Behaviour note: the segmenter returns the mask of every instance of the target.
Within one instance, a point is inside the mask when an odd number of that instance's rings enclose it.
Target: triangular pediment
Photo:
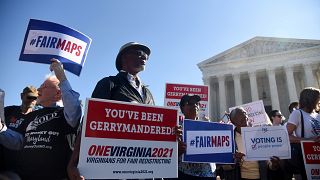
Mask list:
[[[260,37],[255,37],[230,49],[225,51],[198,64],[200,66],[204,66],[225,61],[229,62],[233,60],[241,59],[246,58],[257,57],[261,56],[287,52],[292,51],[296,51],[309,48],[320,46],[320,40],[293,39],[285,38]]]

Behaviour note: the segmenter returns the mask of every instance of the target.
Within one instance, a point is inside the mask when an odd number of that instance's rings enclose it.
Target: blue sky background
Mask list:
[[[82,101],[90,97],[96,83],[103,77],[116,74],[115,59],[121,45],[130,41],[137,41],[148,45],[152,52],[145,71],[139,74],[144,83],[148,84],[154,96],[157,105],[163,105],[165,83],[203,84],[201,72],[197,66],[198,63],[256,36],[310,39],[320,39],[320,0],[281,0],[277,1],[261,0],[222,1],[214,0],[94,0],[87,1],[81,0],[72,0],[68,1],[60,0],[51,1],[33,0],[24,1],[10,0],[0,0],[0,50],[1,54],[0,65],[0,88],[6,91],[5,105],[20,104],[20,94],[25,85],[33,85],[39,87],[44,80],[46,74],[50,73],[49,65],[18,61],[27,26],[30,18],[54,22],[76,29],[92,38],[92,43],[83,69],[80,77],[67,72],[67,76],[74,90],[80,92]]]

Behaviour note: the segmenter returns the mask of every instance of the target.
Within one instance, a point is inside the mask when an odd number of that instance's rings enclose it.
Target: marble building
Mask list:
[[[199,63],[198,66],[202,72],[204,84],[209,86],[210,90],[209,111],[211,120],[218,120],[228,108],[258,100],[263,100],[267,112],[273,109],[280,109],[287,118],[289,114],[288,105],[294,101],[298,101],[300,91],[305,87],[311,86],[319,88],[320,84],[320,40],[294,39],[266,37],[255,37],[249,40],[221,53]]]

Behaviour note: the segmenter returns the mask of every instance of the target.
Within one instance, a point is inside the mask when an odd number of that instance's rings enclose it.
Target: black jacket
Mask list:
[[[100,80],[97,84],[92,94],[92,98],[108,99],[126,102],[135,102],[143,104],[148,104],[155,105],[154,100],[152,95],[148,88],[144,85],[142,85],[143,95],[144,93],[144,98],[142,98],[138,91],[130,84],[127,78],[127,73],[125,72],[119,72],[116,76],[112,76],[106,77]]]

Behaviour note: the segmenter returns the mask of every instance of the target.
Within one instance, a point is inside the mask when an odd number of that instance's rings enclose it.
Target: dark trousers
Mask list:
[[[178,171],[178,178],[167,178],[164,180],[190,180],[188,179],[193,180],[216,180],[216,177],[201,177],[189,175],[184,173],[180,171]]]

